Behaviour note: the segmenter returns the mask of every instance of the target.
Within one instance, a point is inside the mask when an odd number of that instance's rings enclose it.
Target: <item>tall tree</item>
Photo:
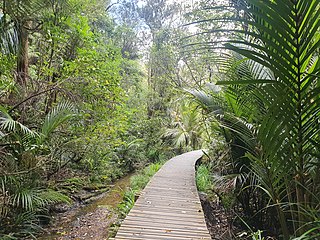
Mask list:
[[[37,20],[38,14],[40,9],[46,6],[49,1],[40,1],[34,0],[19,2],[14,1],[10,0],[2,0],[1,8],[2,14],[1,20],[2,24],[2,34],[1,39],[4,47],[7,47],[7,50],[16,50],[17,56],[16,82],[23,88],[25,88],[29,75],[29,65],[28,61],[29,43],[29,32],[35,30],[40,24]]]
[[[155,112],[165,112],[169,98],[168,92],[169,88],[169,82],[166,75],[166,71],[167,65],[170,61],[170,44],[169,44],[173,31],[173,20],[176,15],[176,10],[178,9],[178,5],[174,3],[172,4],[165,0],[148,1],[148,0],[141,3],[141,7],[138,8],[139,15],[144,21],[145,25],[147,25],[151,34],[151,38],[150,47],[147,66],[148,66],[148,84],[152,93],[151,96],[149,108],[149,117],[157,113]]]

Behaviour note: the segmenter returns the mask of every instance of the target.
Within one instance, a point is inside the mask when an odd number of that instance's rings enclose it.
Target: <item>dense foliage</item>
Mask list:
[[[120,0],[116,2],[104,0],[0,0],[0,232],[0,237],[15,239],[30,236],[43,224],[47,222],[53,205],[59,202],[72,202],[68,195],[80,185],[90,183],[108,184],[128,172],[177,153],[203,148],[210,149],[210,168],[200,167],[198,180],[202,190],[214,192],[228,209],[235,213],[235,222],[252,231],[257,237],[270,236],[279,239],[319,239],[320,186],[319,149],[319,93],[320,0],[205,0],[176,2],[163,0]],[[73,181],[77,186],[66,186]]]
[[[190,91],[198,100],[204,109],[219,122],[225,141],[229,145],[230,167],[226,169],[221,169],[219,178],[225,178],[226,187],[229,181],[227,176],[233,175],[234,186],[233,190],[245,221],[256,228],[283,239],[288,239],[294,235],[300,239],[317,239],[319,235],[319,172],[319,73],[320,69],[319,52],[320,41],[319,36],[319,16],[320,6],[319,1],[267,1],[243,0],[212,6],[208,3],[204,4],[195,15],[194,23],[198,25],[206,39],[189,45],[199,50],[204,49],[211,50],[217,54],[217,61],[212,63],[217,67],[215,84],[224,85],[221,89],[215,85],[211,85],[205,90],[194,90]],[[219,37],[214,33],[223,33],[224,37]]]
[[[76,191],[79,186],[93,182],[107,184],[129,172],[150,162],[159,160],[162,156],[161,134],[160,129],[161,119],[157,117],[151,118],[148,114],[147,100],[149,88],[145,86],[146,75],[138,60],[139,56],[138,48],[133,46],[138,40],[133,28],[125,23],[116,23],[106,11],[110,8],[107,1],[67,0],[40,1],[36,0],[24,1],[2,0],[0,10],[0,67],[0,102],[0,185],[0,238],[20,239],[36,232],[47,221],[53,204],[61,202],[71,202],[67,195]],[[78,182],[76,187],[68,183]]]

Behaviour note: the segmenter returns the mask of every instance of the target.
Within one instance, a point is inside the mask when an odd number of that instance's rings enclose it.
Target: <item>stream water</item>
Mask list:
[[[131,175],[129,175],[119,180],[111,187],[109,191],[105,193],[98,199],[87,205],[76,207],[64,213],[58,214],[53,219],[51,226],[45,229],[47,233],[38,238],[41,240],[50,240],[87,239],[106,239],[109,231],[110,226],[116,219],[114,212],[114,210],[118,204],[122,201],[124,192],[130,184],[130,179]]]

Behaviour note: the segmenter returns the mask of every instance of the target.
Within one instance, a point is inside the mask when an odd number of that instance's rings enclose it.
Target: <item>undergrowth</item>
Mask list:
[[[198,166],[196,172],[196,183],[198,191],[206,193],[208,193],[212,190],[213,186],[212,177],[212,168],[211,164],[202,164]]]

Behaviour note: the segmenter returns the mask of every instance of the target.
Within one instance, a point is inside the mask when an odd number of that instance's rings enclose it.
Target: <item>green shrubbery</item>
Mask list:
[[[213,190],[212,173],[212,166],[209,164],[202,164],[198,166],[196,170],[196,184],[199,192],[209,193]]]
[[[85,0],[49,1],[30,0],[17,5],[3,2],[0,6],[0,122],[0,236],[10,235],[19,238],[35,232],[41,225],[43,218],[49,216],[48,211],[51,205],[60,201],[64,202],[69,199],[61,193],[72,194],[82,189],[85,185],[90,186],[110,183],[126,174],[160,159],[163,146],[160,137],[161,122],[157,119],[148,117],[146,98],[148,90],[144,86],[145,74],[135,58],[127,59],[129,55],[137,56],[136,49],[131,49],[132,53],[122,54],[123,43],[122,36],[128,29],[117,26],[104,10],[106,2],[102,0],[87,1]]]
[[[195,14],[195,22],[204,34],[201,41],[195,33],[194,44],[190,44],[190,48],[197,46],[201,49],[216,55],[210,62],[215,69],[210,83],[205,87],[194,89],[190,91],[208,117],[219,123],[221,134],[224,138],[225,146],[224,162],[216,167],[214,179],[233,195],[235,201],[229,204],[257,234],[255,238],[270,235],[286,240],[296,237],[304,239],[316,239],[320,237],[319,219],[320,201],[319,196],[320,188],[319,141],[320,101],[319,94],[320,90],[319,79],[320,65],[319,50],[320,2],[316,0],[301,0],[297,1],[275,0],[271,1],[241,0],[239,1],[226,1],[216,6],[203,0]]]

